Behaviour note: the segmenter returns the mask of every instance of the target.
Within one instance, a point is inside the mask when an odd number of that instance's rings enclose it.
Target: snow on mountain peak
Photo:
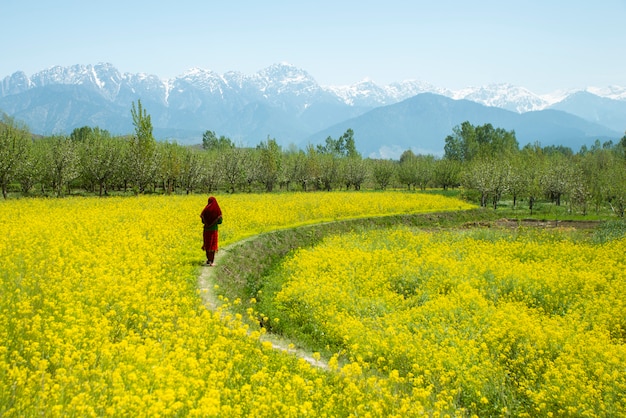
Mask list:
[[[158,92],[164,96],[159,99],[167,103],[169,95],[174,90],[181,92],[190,88],[210,93],[223,95],[230,92],[243,90],[280,101],[278,96],[284,94],[307,101],[316,94],[329,94],[351,106],[373,107],[391,104],[407,99],[421,93],[432,93],[446,96],[457,100],[466,99],[488,106],[503,108],[520,113],[544,109],[561,101],[576,91],[556,91],[549,94],[538,95],[525,88],[506,83],[494,84],[477,87],[469,87],[454,91],[415,80],[407,80],[382,86],[367,77],[351,85],[335,86],[320,86],[308,72],[286,62],[279,62],[250,75],[232,71],[221,75],[209,70],[196,67],[190,69],[174,79],[164,81],[155,75],[126,73],[122,74],[110,63],[100,63],[93,65],[52,66],[29,77],[22,72],[17,72],[1,81],[0,92],[2,96],[19,93],[34,87],[42,87],[57,84],[86,86],[111,100],[115,100],[122,89],[133,92]],[[592,87],[582,90],[598,96],[622,101],[626,100],[626,87],[609,86],[605,88]]]
[[[220,75],[210,70],[195,67],[188,70],[180,76],[170,81],[171,87],[183,91],[186,85],[192,85],[201,90],[211,92],[218,92],[222,94],[228,82]]]
[[[320,90],[321,88],[309,73],[290,64],[284,63],[275,64],[245,78],[245,80],[265,94],[280,94],[287,91],[295,95],[307,95]]]
[[[619,86],[611,85],[605,88],[589,87],[586,90],[586,91],[595,95],[616,100],[626,100],[626,88]]]
[[[468,100],[483,104],[487,106],[502,108],[520,113],[544,109],[550,104],[541,97],[531,92],[525,88],[516,86],[506,83],[501,83],[478,87],[470,87],[453,92],[452,98],[457,100],[462,99]]]

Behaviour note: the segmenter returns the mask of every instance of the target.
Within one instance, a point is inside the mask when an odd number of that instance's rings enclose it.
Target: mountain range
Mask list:
[[[307,71],[285,63],[276,64],[251,75],[231,71],[222,75],[196,67],[173,79],[163,80],[154,75],[121,73],[110,63],[93,65],[56,66],[29,76],[20,70],[0,81],[0,110],[27,124],[31,132],[42,135],[69,134],[73,129],[84,126],[97,126],[114,134],[128,134],[134,131],[130,108],[139,99],[151,118],[156,138],[186,144],[200,143],[204,131],[210,130],[229,138],[239,145],[254,146],[271,137],[283,146],[294,145],[302,149],[309,144],[323,143],[328,136],[338,138],[348,129],[352,129],[358,150],[366,156],[396,158],[405,150],[411,149],[418,153],[442,154],[445,137],[451,134],[454,127],[466,121],[476,125],[490,123],[495,127],[514,131],[521,146],[530,143],[568,146],[575,151],[596,141],[619,140],[626,130],[626,88],[614,86],[605,89],[589,88],[584,90],[538,95],[522,87],[500,84],[453,91],[410,79],[381,87],[369,79],[347,86],[320,86]]]

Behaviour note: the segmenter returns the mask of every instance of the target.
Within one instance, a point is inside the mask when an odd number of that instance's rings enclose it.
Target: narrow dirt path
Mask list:
[[[253,237],[242,241],[223,247],[216,253],[215,261],[216,267],[203,266],[198,277],[198,285],[203,302],[206,308],[212,311],[216,311],[222,304],[215,292],[215,275],[217,273],[221,258],[231,251],[237,246],[246,241],[255,239]],[[316,360],[312,354],[301,349],[295,348],[295,344],[277,335],[269,333],[261,334],[260,341],[266,341],[271,343],[273,348],[296,356],[305,360],[313,366],[328,370],[329,368],[327,362],[322,359]]]

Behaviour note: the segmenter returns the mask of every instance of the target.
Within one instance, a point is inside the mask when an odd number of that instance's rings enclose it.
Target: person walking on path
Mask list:
[[[218,251],[218,226],[222,221],[222,212],[215,197],[211,196],[208,200],[208,203],[202,211],[200,215],[204,226],[203,235],[203,244],[202,249],[205,250],[207,259],[206,264],[209,266],[214,266],[215,253]]]

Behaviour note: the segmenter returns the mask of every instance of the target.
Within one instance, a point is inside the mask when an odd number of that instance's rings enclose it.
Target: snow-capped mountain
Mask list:
[[[157,135],[164,139],[171,138],[184,142],[197,141],[205,130],[212,130],[240,142],[255,144],[271,135],[286,144],[300,142],[314,133],[360,116],[379,108],[394,105],[423,94],[433,94],[458,101],[465,100],[496,109],[502,109],[518,114],[554,109],[571,113],[581,118],[619,132],[626,130],[626,88],[615,86],[603,88],[588,87],[585,91],[558,92],[548,95],[538,95],[525,88],[506,84],[497,84],[454,91],[415,80],[407,80],[381,86],[370,80],[363,80],[348,86],[320,86],[308,72],[286,63],[275,64],[252,75],[230,72],[221,75],[207,69],[193,68],[172,79],[163,80],[154,75],[121,73],[112,64],[102,63],[94,65],[57,66],[43,70],[29,77],[24,72],[18,71],[0,81],[0,110],[26,123],[34,134],[68,133],[78,127],[95,125],[119,135],[132,132],[131,103],[140,99],[151,116]]]
[[[521,113],[532,111],[543,110],[552,103],[525,88],[515,86],[508,84],[495,84],[474,88],[467,88],[452,93],[450,97],[457,100],[462,99],[468,100],[486,105],[486,106],[497,107]]]
[[[581,90],[538,95],[525,88],[508,84],[495,84],[477,87],[469,87],[455,91],[414,80],[407,80],[381,86],[370,80],[366,79],[347,86],[320,86],[310,74],[305,71],[287,63],[275,64],[249,76],[238,72],[231,72],[221,75],[209,70],[193,68],[173,79],[163,80],[154,75],[121,73],[110,63],[101,63],[94,65],[75,65],[68,67],[55,66],[41,71],[29,77],[20,70],[0,81],[0,97],[23,93],[29,89],[54,85],[82,85],[95,91],[114,103],[125,89],[133,93],[146,94],[167,105],[172,92],[180,93],[189,88],[213,95],[224,97],[236,92],[261,96],[271,101],[282,96],[288,95],[314,100],[321,95],[330,95],[350,106],[376,107],[396,103],[422,93],[434,93],[458,100],[463,99],[472,101],[488,106],[497,107],[521,113],[545,109]],[[616,100],[626,100],[626,87],[609,86],[605,88],[591,87],[583,90],[600,97]]]
[[[626,87],[614,86],[609,86],[605,88],[589,87],[584,90],[599,97],[601,97],[616,100],[626,100]]]

